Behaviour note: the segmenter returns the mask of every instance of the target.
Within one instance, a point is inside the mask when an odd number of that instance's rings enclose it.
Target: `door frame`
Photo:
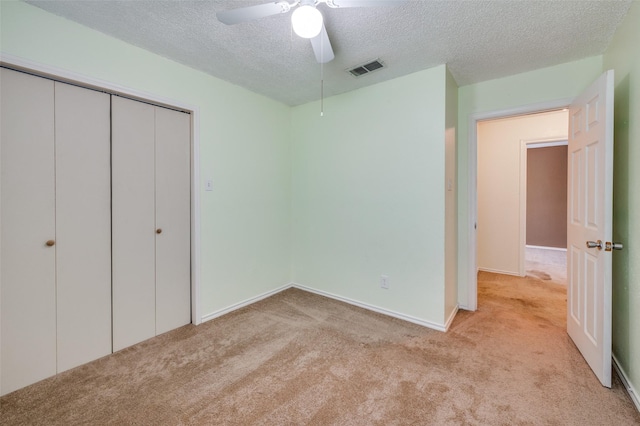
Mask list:
[[[477,161],[477,122],[545,112],[566,108],[573,102],[572,97],[513,107],[505,109],[474,113],[469,115],[468,124],[468,138],[467,142],[468,156],[468,168],[467,183],[468,187],[467,200],[468,204],[467,225],[468,244],[467,249],[468,268],[467,275],[467,302],[464,308],[471,311],[477,310],[477,275],[478,271],[477,260],[477,231],[476,227],[478,210],[477,201],[477,174],[478,168]]]
[[[195,326],[202,322],[200,311],[200,284],[201,248],[200,229],[201,225],[200,204],[200,174],[199,170],[200,158],[200,137],[199,130],[200,112],[198,106],[188,103],[106,81],[98,79],[63,69],[29,60],[9,54],[1,54],[0,59],[0,65],[5,67],[50,79],[112,94],[119,95],[136,100],[189,113],[191,118],[191,141],[190,145],[191,157],[191,207],[191,236],[191,321]]]

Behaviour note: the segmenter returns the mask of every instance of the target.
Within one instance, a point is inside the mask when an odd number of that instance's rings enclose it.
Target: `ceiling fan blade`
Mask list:
[[[329,62],[334,59],[335,56],[327,33],[326,29],[323,24],[321,31],[319,35],[311,39],[311,43],[318,63],[325,63]]]
[[[230,25],[236,24],[262,18],[269,16],[287,12],[289,10],[287,2],[272,2],[263,4],[241,8],[218,12],[216,14],[219,21],[225,24]]]
[[[390,6],[397,6],[401,4],[406,2],[408,0],[332,0],[333,7],[339,8],[360,7]]]

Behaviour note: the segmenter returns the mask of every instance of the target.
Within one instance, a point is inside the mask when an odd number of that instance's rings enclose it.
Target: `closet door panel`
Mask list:
[[[156,235],[156,335],[190,323],[190,115],[156,106],[156,227],[162,231]]]
[[[58,373],[111,353],[111,199],[110,174],[110,95],[57,82],[55,86],[56,199],[57,313],[57,359]]]
[[[155,218],[154,181],[155,107],[147,104],[113,96],[112,101],[112,227],[113,321],[113,350],[116,351],[155,336]]]
[[[2,395],[50,376],[56,373],[56,339],[55,246],[45,245],[48,240],[55,241],[54,116],[54,85],[52,81],[5,69],[0,69],[0,162],[1,174],[0,241],[1,325],[1,361],[0,382]]]

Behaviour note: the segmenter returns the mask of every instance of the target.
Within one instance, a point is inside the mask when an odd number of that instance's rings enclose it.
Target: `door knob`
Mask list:
[[[618,242],[606,242],[605,245],[605,251],[620,250],[624,249],[623,248],[623,244]]]
[[[54,246],[55,242],[54,240],[49,240],[44,244],[49,247]]]
[[[161,234],[162,233],[162,229],[160,228],[159,227],[156,231],[157,234]]]
[[[602,242],[601,240],[597,240],[597,242],[591,241],[587,241],[586,244],[587,248],[598,248],[598,250],[602,250],[603,247]]]

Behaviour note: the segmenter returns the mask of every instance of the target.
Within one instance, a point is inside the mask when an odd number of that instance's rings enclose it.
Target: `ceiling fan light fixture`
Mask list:
[[[323,24],[323,17],[320,11],[315,6],[309,5],[302,5],[293,11],[291,18],[293,30],[299,37],[310,39],[316,37],[321,31]]]

